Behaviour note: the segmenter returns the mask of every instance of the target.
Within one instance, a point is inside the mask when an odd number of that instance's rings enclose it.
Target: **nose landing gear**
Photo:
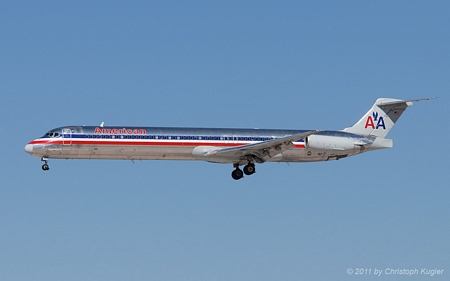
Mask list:
[[[48,158],[44,157],[43,158],[42,156],[41,161],[44,161],[44,164],[42,166],[42,170],[46,171],[49,170],[49,165],[47,164],[48,160]]]

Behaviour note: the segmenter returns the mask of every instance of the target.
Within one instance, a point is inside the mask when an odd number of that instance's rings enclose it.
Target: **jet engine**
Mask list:
[[[350,138],[342,137],[329,136],[317,135],[311,135],[306,138],[306,148],[311,149],[334,151],[337,153],[345,152],[348,153],[354,151],[356,147],[354,143],[354,139]]]

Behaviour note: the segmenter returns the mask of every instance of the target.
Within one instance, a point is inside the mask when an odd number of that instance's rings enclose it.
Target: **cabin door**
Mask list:
[[[71,148],[72,142],[72,133],[71,129],[62,129],[62,139],[63,149],[69,150]]]

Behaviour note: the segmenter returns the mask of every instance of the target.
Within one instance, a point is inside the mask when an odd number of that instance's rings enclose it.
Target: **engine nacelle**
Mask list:
[[[334,151],[337,153],[347,152],[345,153],[354,152],[355,148],[354,140],[351,138],[331,136],[317,135],[311,135],[306,138],[306,148],[313,149],[321,150]]]

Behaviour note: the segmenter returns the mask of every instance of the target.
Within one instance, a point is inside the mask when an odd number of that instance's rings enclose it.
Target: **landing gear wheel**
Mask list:
[[[241,169],[237,168],[232,172],[232,178],[236,180],[238,180],[242,178],[243,177],[243,173]]]
[[[245,166],[244,165],[244,170],[243,170],[246,175],[253,175],[251,174],[255,173],[255,165],[253,164],[249,164]]]
[[[41,160],[42,161],[45,163],[42,165],[42,170],[46,171],[49,170],[49,165],[47,164],[48,158],[46,157],[42,157]]]

